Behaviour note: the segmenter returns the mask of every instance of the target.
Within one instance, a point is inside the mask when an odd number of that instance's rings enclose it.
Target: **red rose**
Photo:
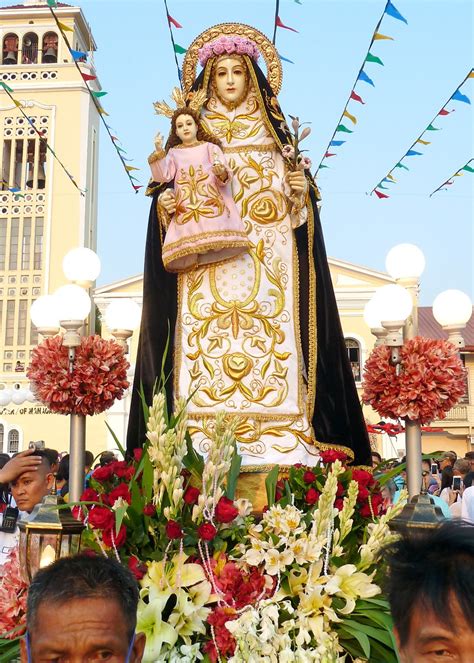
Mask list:
[[[212,524],[207,522],[200,525],[197,530],[198,536],[202,539],[206,541],[210,541],[215,538],[216,534],[217,534],[217,530]]]
[[[343,499],[341,498],[337,498],[334,503],[335,508],[339,510],[337,511],[341,511],[343,507]]]
[[[308,470],[309,471],[305,471],[303,477],[303,481],[308,484],[309,484],[313,483],[316,479],[316,476],[312,471]]]
[[[337,487],[336,495],[337,497],[341,497],[343,496],[345,492],[345,488],[343,484],[340,482],[338,482]]]
[[[84,521],[85,517],[84,511],[87,510],[83,507],[79,506],[74,506],[71,511],[74,518],[79,521]]]
[[[233,500],[232,500],[224,496],[219,500],[215,510],[215,518],[218,523],[229,523],[233,521],[238,515],[238,509],[234,505]]]
[[[137,580],[141,580],[145,576],[147,569],[146,565],[141,562],[136,556],[132,555],[128,561],[128,567],[129,569]]]
[[[173,520],[169,520],[166,525],[165,529],[167,537],[170,539],[178,539],[182,538],[183,534],[182,529],[178,522]]]
[[[305,496],[305,500],[307,504],[313,505],[314,504],[319,500],[320,494],[315,488],[310,488],[307,492]]]
[[[186,490],[183,497],[184,502],[189,505],[193,505],[197,503],[200,493],[199,489],[196,488],[192,486],[189,486]]]
[[[141,459],[143,454],[143,448],[139,447],[141,448],[135,448],[133,451],[133,455],[135,462],[139,463]]]
[[[131,466],[125,461],[117,461],[112,464],[114,469],[114,473],[115,473],[117,477],[122,478],[128,481],[132,478],[135,472],[135,467]]]
[[[150,517],[156,514],[156,508],[154,504],[150,503],[148,503],[148,504],[144,506],[143,511],[144,515]]]
[[[82,494],[80,498],[80,501],[89,502],[98,502],[99,500],[99,496],[97,492],[91,488],[86,488]]]
[[[92,476],[93,479],[99,482],[103,482],[109,480],[114,475],[114,470],[113,463],[108,464],[102,467],[99,467],[93,471]]]
[[[374,481],[373,475],[369,472],[365,470],[359,469],[352,469],[352,479],[356,481],[361,485],[366,487],[372,485]]]
[[[126,539],[126,527],[122,524],[119,531],[117,535],[115,531],[115,526],[109,529],[105,530],[102,534],[103,543],[108,547],[112,548],[115,544],[116,549],[120,547],[125,543]]]
[[[89,522],[93,527],[97,529],[104,530],[109,529],[114,526],[115,518],[113,511],[105,507],[93,506],[89,513]]]
[[[365,502],[368,498],[369,496],[369,492],[366,487],[362,486],[364,485],[359,485],[359,490],[357,498],[357,502],[361,503]]]
[[[380,515],[383,503],[383,498],[381,494],[379,493],[373,493],[371,496],[372,508],[375,516]]]
[[[349,457],[345,453],[338,451],[334,449],[323,451],[320,452],[320,456],[323,462],[327,464],[335,462],[336,460],[340,460],[341,462],[345,461]]]
[[[124,500],[129,504],[131,504],[131,495],[128,487],[126,483],[121,483],[116,487],[112,490],[110,492],[108,496],[110,504],[113,505],[118,498],[122,498]]]
[[[370,518],[372,515],[371,509],[368,501],[361,505],[361,506],[359,510],[360,515],[365,518]]]

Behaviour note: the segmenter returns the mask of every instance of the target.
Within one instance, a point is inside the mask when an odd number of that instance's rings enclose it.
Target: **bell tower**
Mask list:
[[[31,350],[37,343],[37,331],[31,324],[29,313],[32,302],[41,295],[49,294],[65,282],[62,270],[62,258],[71,248],[83,246],[95,249],[97,238],[97,196],[99,113],[51,12],[46,0],[24,0],[23,4],[0,7],[0,81],[11,89],[14,102],[0,85],[0,402],[2,389],[27,388],[26,370]],[[68,28],[66,34],[72,49],[93,55],[96,47],[91,31],[80,8],[59,2],[54,10],[59,21]],[[9,409],[0,407],[0,451],[15,452],[15,444],[9,445]],[[92,64],[81,62],[81,71],[92,76],[96,75]],[[22,432],[18,431],[16,446],[22,447]],[[96,78],[89,84],[99,91],[99,84]],[[40,138],[38,132],[46,139],[51,151]],[[84,194],[75,188],[71,176]]]

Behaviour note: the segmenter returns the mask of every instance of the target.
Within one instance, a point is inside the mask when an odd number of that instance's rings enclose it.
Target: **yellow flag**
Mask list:
[[[58,20],[58,24],[62,31],[69,31],[73,32],[74,31],[73,28],[69,27],[69,26],[59,21]]]
[[[98,110],[98,112],[102,115],[109,116],[109,115],[101,106]]]
[[[354,115],[350,114],[346,109],[343,114],[343,116],[347,117],[349,119],[355,124],[357,124],[357,119]]]
[[[474,78],[474,70],[471,70],[471,71],[468,76],[468,78]]]
[[[373,37],[374,40],[393,40],[393,38],[389,36],[384,35],[380,33],[375,33]]]
[[[140,170],[140,169],[133,166],[126,165],[125,168],[128,172],[136,170]]]
[[[22,103],[16,100],[13,100],[16,107],[22,107]]]
[[[458,172],[454,174],[454,177],[459,176],[463,176],[463,173],[459,172]]]
[[[422,140],[421,138],[416,141],[418,143],[424,144],[422,145],[428,145],[432,143],[429,141]]]
[[[395,177],[394,179],[393,175],[389,174],[388,173],[387,178],[394,182],[396,182]]]

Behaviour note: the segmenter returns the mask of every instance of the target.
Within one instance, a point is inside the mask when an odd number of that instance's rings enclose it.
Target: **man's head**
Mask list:
[[[94,461],[94,456],[92,452],[86,449],[85,454],[85,471],[86,475],[91,469]]]
[[[50,448],[44,448],[42,451],[48,459],[51,467],[51,471],[52,471],[54,475],[57,471],[59,462],[59,453],[57,450]]]
[[[382,461],[382,459],[381,454],[376,451],[372,451],[371,453],[372,465],[373,468],[380,464]]]
[[[34,469],[23,472],[11,481],[10,485],[11,493],[18,507],[22,511],[31,512],[35,506],[41,502],[44,496],[50,492],[54,482],[54,478],[49,461],[43,450],[37,450],[30,456],[36,456],[41,458],[41,463]]]
[[[463,459],[459,459],[454,462],[453,468],[453,476],[461,476],[463,479],[470,470],[470,464],[468,460]]]
[[[22,662],[58,660],[105,660],[111,663],[137,663],[141,661],[145,643],[144,634],[135,635],[138,588],[135,580],[128,570],[112,559],[81,555],[74,557],[61,559],[37,573],[29,587],[27,605],[27,640],[22,642]]]
[[[448,452],[444,452],[439,461],[439,465],[441,470],[448,466],[453,466],[455,462],[457,459],[457,455],[455,452],[451,451],[446,451]]]
[[[435,661],[450,663],[471,663],[474,650],[474,567],[474,526],[461,522],[448,522],[424,535],[406,534],[387,549],[388,569],[387,591],[393,618],[396,638],[402,663],[431,663]]]
[[[470,451],[465,454],[465,458],[470,464],[470,471],[474,471],[474,451]]]

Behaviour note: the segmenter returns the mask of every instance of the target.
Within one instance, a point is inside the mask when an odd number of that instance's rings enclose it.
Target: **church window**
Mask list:
[[[28,302],[25,298],[19,301],[18,321],[17,338],[17,345],[25,345],[26,341],[26,330],[27,322],[28,306]]]
[[[7,224],[7,219],[0,219],[0,270],[5,270],[6,248]]]
[[[37,63],[38,59],[38,37],[36,33],[31,32],[26,34],[23,38],[22,45],[22,64],[32,64]]]
[[[18,265],[18,254],[19,232],[19,218],[11,218],[10,233],[9,258],[9,270],[16,270]]]
[[[52,32],[48,32],[43,36],[42,49],[42,63],[56,63],[58,60],[58,37],[56,33]]]
[[[6,315],[5,334],[5,346],[13,346],[14,336],[15,314],[15,300],[8,300],[7,303]]]
[[[11,429],[8,434],[8,453],[11,454],[18,453],[19,449],[19,431],[16,429]]]
[[[359,342],[352,338],[346,338],[345,343],[354,378],[356,382],[361,382],[361,351]]]
[[[465,391],[464,395],[460,399],[459,403],[463,405],[469,405],[470,401],[469,396],[469,369],[467,369],[464,376],[465,387]],[[461,353],[460,356],[462,362],[464,367],[466,368],[465,360],[466,356],[465,354]]]
[[[1,424],[0,422],[0,452],[3,452],[4,436],[4,424]]]
[[[37,217],[35,223],[34,255],[34,269],[42,269],[43,240],[44,219],[40,217]]]
[[[23,270],[30,270],[31,240],[31,218],[25,217],[23,221],[22,253],[21,268]]]
[[[5,65],[16,65],[18,62],[18,46],[19,42],[17,34],[10,33],[5,36],[3,40],[3,44],[2,63]]]

